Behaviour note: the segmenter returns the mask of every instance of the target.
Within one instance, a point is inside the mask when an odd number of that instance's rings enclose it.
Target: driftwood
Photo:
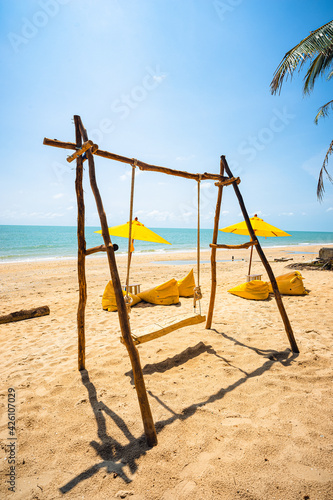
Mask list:
[[[2,324],[19,321],[32,318],[48,315],[50,314],[50,310],[48,306],[42,306],[40,307],[27,310],[22,310],[8,314],[9,315],[0,316],[0,324]]]

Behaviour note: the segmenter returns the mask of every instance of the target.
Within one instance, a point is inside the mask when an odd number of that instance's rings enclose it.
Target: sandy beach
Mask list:
[[[94,499],[129,498],[133,500],[223,499],[270,500],[331,500],[333,496],[332,359],[333,275],[331,271],[301,269],[308,295],[282,297],[301,353],[292,353],[274,297],[264,301],[250,301],[228,294],[228,289],[245,281],[248,268],[249,250],[218,252],[217,292],[212,329],[206,330],[204,324],[188,327],[138,347],[151,407],[158,435],[158,445],[150,449],[146,444],[129,358],[126,350],[119,340],[118,313],[102,311],[101,298],[110,276],[106,258],[87,258],[88,298],[86,312],[86,371],[77,370],[77,334],[76,317],[78,298],[76,260],[66,260],[0,265],[1,315],[48,304],[51,315],[0,325],[1,365],[1,499]],[[189,263],[174,265],[171,260],[195,260],[194,254],[133,255],[130,281],[141,284],[141,290],[160,284],[172,278],[181,279],[196,265]],[[155,306],[141,302],[131,310],[131,327],[140,327],[192,311],[193,299],[181,298],[180,303],[172,306]],[[293,262],[304,262],[318,255],[319,246],[264,249],[276,277],[290,271],[286,266]],[[15,391],[15,467],[15,492],[8,491],[10,466],[8,395]],[[201,264],[202,313],[207,314],[210,289],[210,263]],[[267,275],[256,254],[251,269],[267,281]],[[126,257],[117,256],[120,275],[125,280]],[[293,258],[287,262],[273,262],[278,257]],[[209,261],[210,253],[204,250],[200,258]],[[161,264],[162,259],[171,263]]]

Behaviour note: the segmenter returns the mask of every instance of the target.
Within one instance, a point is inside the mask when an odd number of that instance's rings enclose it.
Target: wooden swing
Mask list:
[[[75,114],[74,118],[76,143],[44,138],[45,145],[76,151],[68,159],[69,163],[76,158],[76,175],[75,186],[78,210],[77,224],[78,246],[78,265],[79,299],[77,315],[78,343],[78,370],[85,370],[85,311],[87,295],[87,290],[85,268],[85,257],[100,251],[106,252],[116,300],[119,320],[123,341],[130,357],[138,400],[148,445],[154,447],[157,443],[157,436],[146,389],[138,350],[135,344],[149,341],[186,326],[202,322],[206,319],[201,313],[186,317],[167,324],[158,324],[146,329],[142,335],[138,335],[130,329],[128,309],[122,289],[113,247],[108,230],[107,220],[99,190],[96,182],[94,156],[98,156],[137,166],[142,170],[153,171],[198,181],[198,208],[199,206],[199,189],[201,180],[214,180],[218,190],[214,221],[213,240],[211,246],[211,284],[209,310],[207,316],[206,329],[211,328],[216,292],[216,252],[218,248],[243,248],[254,245],[268,274],[291,348],[294,353],[299,352],[293,332],[279,292],[275,277],[253,230],[241,195],[238,188],[240,179],[233,177],[225,157],[221,155],[220,166],[220,174],[210,173],[197,174],[149,164],[105,151],[99,149],[97,145],[88,140],[88,135],[79,116]],[[217,245],[217,239],[223,186],[233,186],[251,237],[251,242],[241,245]],[[85,212],[83,182],[83,162],[88,159],[90,184],[96,203],[101,225],[104,244],[90,249],[86,249],[85,232]],[[194,307],[196,313],[196,303],[201,297],[199,278],[199,253],[200,249],[199,226],[199,208],[198,210],[198,246],[197,250],[198,272],[198,286],[195,290]],[[226,170],[227,176],[223,175]]]
[[[202,297],[200,285],[200,187],[201,177],[197,181],[197,197],[198,201],[197,216],[197,285],[194,290],[193,304],[194,314],[190,314],[184,315],[175,319],[163,322],[155,323],[143,328],[131,330],[131,335],[135,345],[144,343],[159,338],[179,329],[192,325],[201,323],[206,321],[206,316],[201,315],[201,305],[200,300]],[[129,294],[129,288],[131,256],[132,228],[132,224],[129,224],[128,253],[126,283],[126,294],[124,298],[126,305],[128,316],[130,315],[131,309],[131,298]],[[133,221],[134,188],[135,178],[135,169],[138,161],[134,159],[132,166],[131,186],[129,220]],[[197,313],[197,301],[199,305],[199,313]],[[124,343],[122,335],[119,340]]]

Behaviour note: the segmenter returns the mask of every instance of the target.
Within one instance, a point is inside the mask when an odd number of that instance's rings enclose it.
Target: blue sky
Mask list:
[[[311,95],[304,98],[302,91],[302,73],[285,83],[279,96],[270,95],[270,84],[274,72],[285,53],[313,30],[333,19],[332,3],[328,0],[219,0],[94,0],[0,0],[1,35],[1,67],[2,151],[0,195],[0,224],[76,225],[76,206],[73,165],[66,162],[67,151],[43,146],[43,137],[74,141],[73,114],[80,115],[91,139],[103,149],[150,163],[193,172],[219,172],[219,156],[225,154],[233,174],[241,177],[240,189],[250,216],[256,213],[272,224],[286,230],[333,231],[333,187],[327,180],[324,201],[320,204],[315,197],[319,170],[332,137],[329,117],[316,126],[313,121],[319,106],[332,99],[331,82],[319,81]],[[149,172],[137,172],[133,213],[149,227],[196,227],[196,182]],[[131,166],[96,157],[96,173],[110,227],[128,220]],[[217,193],[213,181],[202,182],[201,225],[206,228],[212,227]],[[240,221],[241,214],[233,189],[224,188],[221,227]],[[91,226],[100,224],[86,174],[85,184],[86,224]],[[331,157],[328,170],[333,173]]]

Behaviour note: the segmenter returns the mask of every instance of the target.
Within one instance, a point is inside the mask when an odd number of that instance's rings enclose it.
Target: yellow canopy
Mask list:
[[[279,229],[274,226],[267,223],[256,215],[250,219],[250,221],[253,229],[256,236],[269,237],[276,237],[291,236],[291,235]],[[245,221],[238,223],[219,230],[223,232],[228,232],[240,235],[248,235],[249,233],[247,226]]]
[[[132,223],[131,240],[139,240],[159,243],[170,244],[169,242],[149,229],[143,224],[137,220],[133,220]],[[129,221],[128,223],[109,228],[109,234],[115,236],[124,237],[129,238],[129,228],[130,230]],[[100,234],[103,232],[100,230],[94,232]]]

